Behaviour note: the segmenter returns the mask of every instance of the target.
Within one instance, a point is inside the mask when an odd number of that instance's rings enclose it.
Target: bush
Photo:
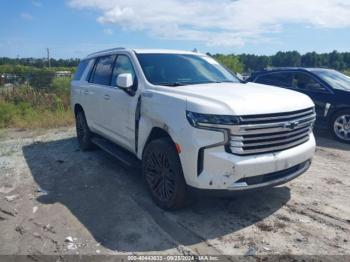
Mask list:
[[[0,90],[0,128],[12,127],[27,128],[32,128],[41,127],[45,128],[52,127],[67,126],[74,123],[73,115],[70,109],[69,87],[67,91],[67,86],[61,85],[61,83],[67,83],[67,79],[66,81],[57,81],[55,84],[57,89],[61,89],[55,93],[51,92],[49,93],[44,90],[39,91],[28,86],[23,86],[17,87],[12,90]]]
[[[60,78],[54,78],[51,85],[50,91],[54,92],[58,94],[69,94],[70,90],[70,86],[71,78],[66,77],[62,77]]]
[[[12,104],[7,103],[2,101],[0,101],[0,128],[4,128],[9,126],[12,124],[12,120],[15,118],[16,112],[16,106]]]
[[[71,110],[58,110],[54,111],[36,108],[34,108],[28,103],[22,102],[16,105],[4,101],[0,101],[0,128],[16,127],[19,128],[48,128],[73,125],[74,119]]]
[[[55,72],[48,69],[41,69],[43,70],[38,70],[32,73],[31,73],[29,82],[32,87],[38,89],[49,89],[53,80],[55,76]]]
[[[6,73],[6,81],[12,82],[15,88],[8,88],[0,87],[0,128],[13,127],[33,128],[36,127],[53,127],[71,125],[74,121],[73,115],[70,109],[70,78],[55,78],[55,71],[74,71],[74,68],[39,68],[31,66],[15,65],[0,65],[0,73]]]
[[[0,99],[2,98],[3,101],[11,103],[17,105],[23,102],[28,103],[31,107],[35,108],[39,108],[43,110],[49,110],[53,111],[60,110],[69,110],[70,106],[70,100],[69,91],[58,93],[49,92],[42,90],[40,91],[29,87],[23,86],[18,87],[13,89],[14,90],[5,91],[0,94]]]

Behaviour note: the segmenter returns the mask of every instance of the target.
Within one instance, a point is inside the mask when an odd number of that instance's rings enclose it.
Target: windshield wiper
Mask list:
[[[213,83],[221,83],[232,82],[233,84],[233,81],[227,81],[223,80],[225,81],[215,81],[199,82],[169,82],[157,83],[157,85],[170,86],[174,87],[178,86],[191,85],[208,84]]]
[[[232,81],[228,80],[224,80],[222,81],[214,81],[210,83],[235,83]]]
[[[173,87],[186,85],[185,83],[179,82],[165,82],[163,83],[157,83],[157,85],[169,86],[173,86]]]

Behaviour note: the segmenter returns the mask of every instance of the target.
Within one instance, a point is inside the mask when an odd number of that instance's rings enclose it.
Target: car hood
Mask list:
[[[258,114],[264,114],[284,112],[289,112],[312,107],[315,105],[308,96],[297,92],[281,88],[253,83],[248,83],[244,84],[240,83],[217,83],[213,84],[203,84],[182,86],[172,89],[187,96],[187,110],[195,112],[211,114],[247,115]]]

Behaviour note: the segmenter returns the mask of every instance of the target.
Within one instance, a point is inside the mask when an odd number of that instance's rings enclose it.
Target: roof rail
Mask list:
[[[100,51],[89,54],[87,57],[90,57],[98,54],[112,51],[123,50],[126,48],[122,47],[116,47],[118,48],[113,48]]]
[[[304,67],[296,66],[295,67],[291,66],[285,66],[277,67],[279,66],[275,67],[273,66],[269,66],[263,69],[263,70],[267,71],[276,70],[286,70],[291,69],[289,70],[301,69],[305,69]]]

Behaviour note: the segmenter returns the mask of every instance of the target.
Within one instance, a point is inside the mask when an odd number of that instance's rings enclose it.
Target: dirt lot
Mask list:
[[[224,254],[228,255],[281,254],[309,254],[313,255],[334,254],[350,254],[350,146],[337,143],[323,134],[317,134],[318,148],[311,169],[299,178],[283,186],[230,199],[200,198],[190,206],[182,210],[170,213],[158,209],[152,202],[145,188],[139,171],[125,169],[115,160],[100,150],[85,153],[79,150],[73,128],[43,131],[6,130],[0,134],[0,254],[178,254]]]

